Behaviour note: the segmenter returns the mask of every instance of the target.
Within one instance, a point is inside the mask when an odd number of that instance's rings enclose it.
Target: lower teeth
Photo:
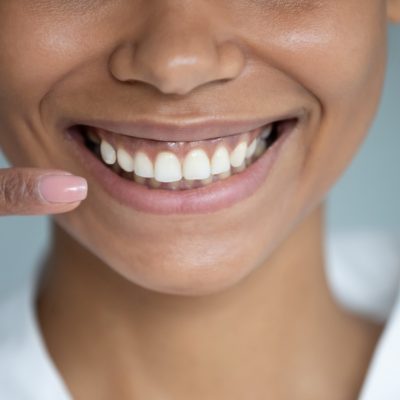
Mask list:
[[[121,177],[152,189],[181,190],[193,189],[207,186],[217,181],[226,179],[245,170],[266,152],[270,146],[274,143],[277,137],[277,134],[272,134],[269,138],[260,140],[255,151],[253,156],[250,158],[246,158],[245,162],[239,167],[232,167],[230,171],[216,175],[211,175],[208,179],[202,180],[189,180],[183,179],[176,182],[166,183],[160,182],[152,178],[145,178],[137,175],[133,172],[130,173],[123,171],[117,163],[113,165],[106,165],[102,160],[100,152],[100,144],[96,138],[85,135],[85,144],[88,149],[94,153],[101,162]]]

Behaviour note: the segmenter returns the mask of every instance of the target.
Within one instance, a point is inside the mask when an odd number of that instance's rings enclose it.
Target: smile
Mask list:
[[[87,125],[77,125],[69,130],[69,136],[80,159],[87,166],[110,195],[122,203],[141,211],[159,214],[212,212],[232,205],[240,200],[249,196],[262,184],[276,159],[280,148],[293,131],[298,127],[301,115],[268,123],[244,132],[229,134],[225,131],[223,135],[199,140],[159,140],[141,137],[139,135],[118,133],[102,127]]]
[[[92,151],[104,164],[110,166],[113,171],[125,179],[131,180],[151,188],[158,188],[166,190],[184,190],[206,186],[222,179],[226,179],[235,174],[242,172],[255,161],[276,141],[280,133],[278,124],[270,124],[266,126],[246,133],[209,140],[197,141],[173,142],[148,140],[118,135],[100,129],[86,128],[83,132],[86,147]]]

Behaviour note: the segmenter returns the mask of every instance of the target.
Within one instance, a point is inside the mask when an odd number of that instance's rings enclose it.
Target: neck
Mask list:
[[[49,351],[72,393],[79,398],[100,398],[99,393],[110,393],[118,398],[156,398],[193,399],[216,398],[221,399],[248,398],[249,388],[253,390],[251,398],[289,398],[331,398],[356,398],[373,348],[379,333],[379,328],[340,310],[332,299],[326,283],[324,268],[324,215],[322,205],[304,220],[265,263],[238,284],[217,294],[200,297],[176,296],[149,291],[124,279],[84,249],[58,227],[54,226],[54,244],[44,272],[37,303],[39,320]]]

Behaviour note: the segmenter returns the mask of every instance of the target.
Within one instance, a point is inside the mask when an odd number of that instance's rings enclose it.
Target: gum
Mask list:
[[[246,141],[248,145],[265,129],[262,127],[249,132],[206,140],[196,141],[185,141],[177,142],[159,141],[127,136],[118,134],[95,128],[89,128],[89,134],[93,139],[98,138],[106,141],[113,146],[115,150],[122,148],[132,155],[136,152],[142,151],[154,162],[159,152],[166,151],[171,151],[182,161],[189,152],[193,149],[203,149],[207,154],[210,159],[219,145],[224,145],[230,154],[241,141]]]

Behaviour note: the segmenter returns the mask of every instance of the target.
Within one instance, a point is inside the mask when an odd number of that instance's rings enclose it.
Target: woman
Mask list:
[[[377,398],[366,376],[381,329],[379,325],[343,311],[334,301],[324,278],[324,197],[347,166],[365,137],[379,103],[386,65],[386,30],[388,21],[400,21],[400,0],[286,1],[219,0],[215,1],[109,1],[5,0],[0,3],[0,109],[1,147],[15,168],[1,171],[0,214],[53,214],[53,244],[32,293],[40,336],[31,355],[21,339],[23,352],[14,360],[30,360],[2,367],[1,398],[58,399],[334,399]]]

